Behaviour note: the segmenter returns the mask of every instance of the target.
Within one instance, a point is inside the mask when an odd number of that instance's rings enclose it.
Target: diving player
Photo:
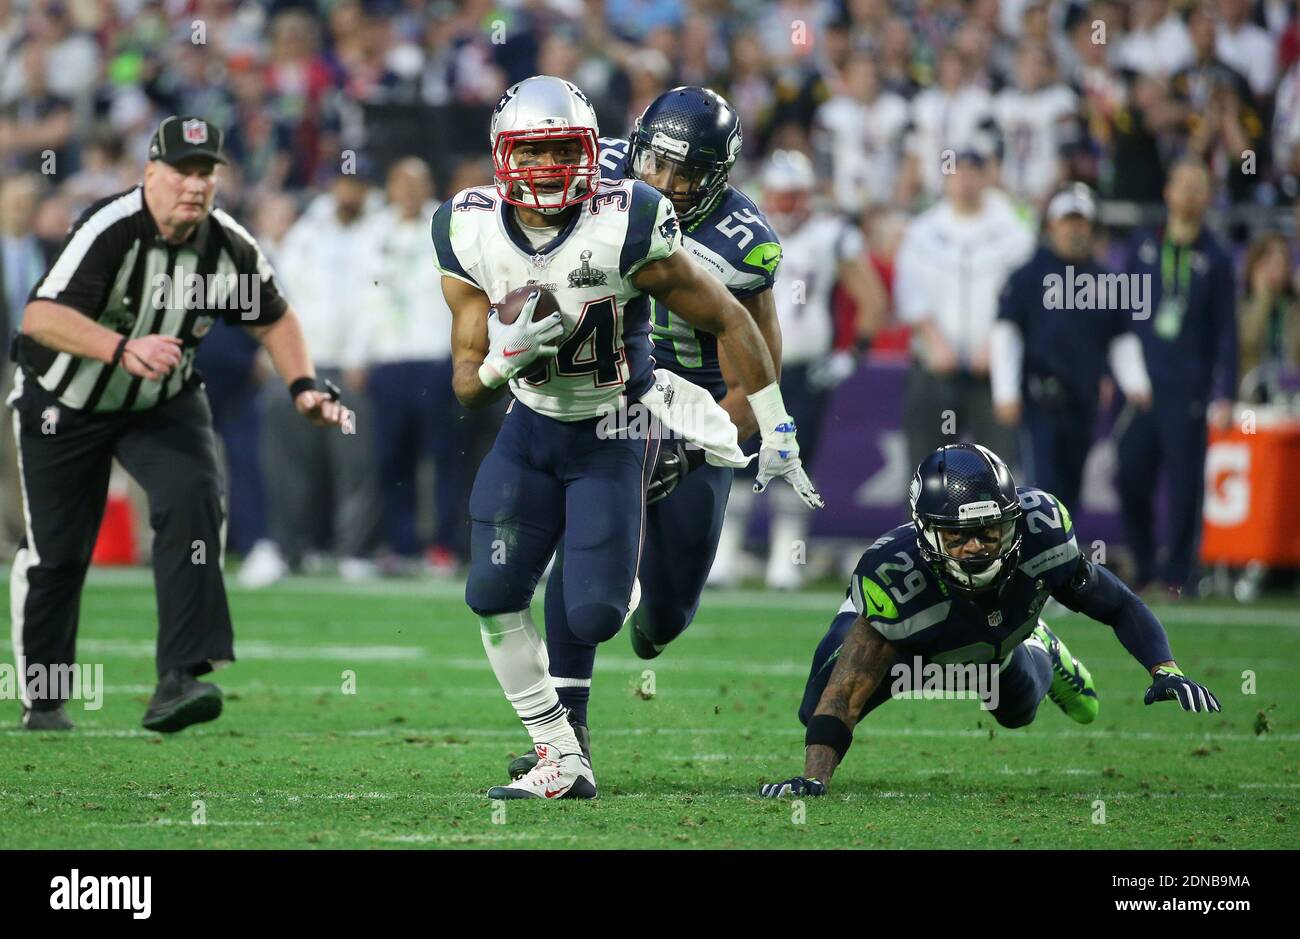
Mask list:
[[[901,678],[915,691],[922,679],[908,672],[915,663],[999,665],[995,675],[996,702],[987,696],[995,720],[1008,729],[1028,725],[1045,695],[1080,724],[1092,722],[1100,706],[1090,674],[1038,616],[1048,597],[1114,628],[1117,639],[1153,677],[1144,702],[1173,699],[1189,711],[1220,711],[1219,701],[1207,688],[1185,677],[1174,661],[1165,631],[1153,614],[1120,580],[1079,553],[1067,508],[1042,489],[1016,487],[1007,465],[988,449],[971,443],[941,447],[921,463],[908,490],[913,521],[882,536],[863,555],[852,578],[846,600],[816,652],[798,716],[807,727],[804,775],[760,787],[764,797],[823,795],[851,743],[854,725],[889,698]]]
[[[670,200],[683,227],[683,251],[742,304],[762,334],[779,374],[782,341],[772,289],[782,254],[780,242],[753,200],[728,184],[728,175],[740,152],[743,140],[739,116],[721,96],[705,88],[682,86],[664,93],[652,102],[638,120],[630,140],[601,138],[600,169],[606,181],[637,179],[649,184]],[[734,473],[733,468],[705,463],[703,452],[670,439],[661,448],[647,496],[646,535],[629,632],[634,652],[642,659],[654,658],[689,625],[695,614],[717,548]],[[725,345],[684,311],[657,299],[651,302],[653,353],[658,366],[708,390],[731,417],[743,443],[759,429],[744,384],[729,361]],[[588,751],[587,705],[595,654],[595,645],[576,639],[566,625],[567,579],[554,576],[564,565],[558,556],[546,589],[545,617],[552,673],[584,747]],[[510,764],[511,777],[527,772],[535,757],[527,753]]]
[[[638,401],[670,430],[682,432],[722,465],[744,465],[734,427],[705,391],[655,367],[649,340],[649,299],[654,296],[716,335],[736,366],[763,437],[758,479],[786,478],[811,504],[821,502],[798,461],[798,445],[763,338],[744,308],[682,253],[679,225],[672,204],[644,182],[599,183],[597,118],[584,94],[564,79],[538,75],[508,89],[493,113],[490,134],[496,184],[461,190],[434,215],[432,233],[444,292],[453,314],[453,390],[467,408],[497,400],[507,383],[515,398],[496,440],[478,472],[471,496],[471,562],[465,600],[479,618],[485,650],[503,690],[531,735],[538,762],[522,780],[489,790],[490,798],[591,798],[597,794],[594,776],[559,698],[528,608],[535,586],[563,531],[566,535],[563,578],[566,629],[585,643],[601,642],[617,633],[629,608],[643,535],[645,489],[657,455],[658,440],[646,434],[610,434],[606,415],[621,401]],[[496,316],[492,301],[531,283],[548,289],[560,310],[534,322],[541,291],[535,291],[509,325]]]

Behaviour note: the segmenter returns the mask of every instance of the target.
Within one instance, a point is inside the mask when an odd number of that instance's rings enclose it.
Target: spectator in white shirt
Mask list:
[[[1040,207],[1064,177],[1065,165],[1062,152],[1076,138],[1079,103],[1077,95],[1065,85],[1052,81],[1052,68],[1048,52],[1043,46],[1023,45],[1018,51],[1015,64],[1016,86],[1000,92],[996,99],[996,117],[1003,144],[1001,183],[1012,196]]]
[[[963,436],[983,444],[1012,461],[1017,451],[1015,433],[995,421],[989,384],[990,332],[997,315],[999,294],[1007,278],[1035,249],[1035,237],[1004,195],[986,187],[990,169],[986,153],[966,149],[958,154],[953,173],[945,176],[947,197],[912,221],[905,235],[895,263],[895,300],[900,320],[912,327],[914,362],[905,388],[903,421],[911,466],[918,464],[934,448]]]
[[[1135,19],[1132,28],[1119,47],[1118,56],[1120,64],[1127,68],[1152,77],[1168,77],[1190,64],[1193,58],[1193,49],[1186,25],[1178,14],[1171,11],[1168,0],[1138,0],[1134,8]]]
[[[415,156],[397,161],[389,170],[387,181],[388,204],[369,220],[359,244],[365,272],[361,295],[353,321],[352,359],[361,363],[362,372],[352,374],[353,384],[365,386],[372,409],[385,538],[392,555],[384,564],[395,573],[409,571],[418,561],[422,547],[417,524],[419,467],[423,457],[432,456],[434,472],[434,538],[425,556],[435,573],[453,573],[466,537],[461,505],[467,480],[464,437],[465,413],[452,394],[451,313],[443,297],[438,271],[430,257],[429,222],[436,208],[430,167]]]
[[[902,97],[883,89],[878,68],[871,58],[861,54],[852,56],[844,70],[844,89],[820,106],[815,115],[814,131],[817,148],[830,167],[835,206],[844,212],[857,213],[871,206],[892,203],[898,172],[902,135],[908,121],[908,104]]]
[[[968,80],[969,68],[960,53],[950,47],[940,52],[937,67],[937,84],[919,93],[912,101],[911,120],[905,143],[906,153],[905,178],[899,183],[904,202],[910,202],[919,189],[929,198],[938,198],[944,191],[944,167],[951,164],[952,155],[975,144],[976,138],[994,126],[993,101],[989,92]]]
[[[1221,16],[1216,33],[1216,52],[1219,59],[1245,76],[1254,94],[1261,99],[1272,98],[1277,77],[1276,41],[1268,31],[1250,22],[1250,0],[1220,0],[1219,5]]]
[[[318,378],[341,384],[343,402],[354,412],[355,422],[341,434],[297,433],[299,423],[311,430],[297,415],[288,396],[279,391],[268,394],[263,453],[271,519],[271,533],[291,567],[297,569],[310,551],[326,542],[321,506],[334,506],[330,542],[344,580],[364,579],[376,573],[371,557],[377,540],[379,514],[375,472],[372,415],[363,390],[344,378],[360,361],[350,344],[362,286],[362,239],[372,198],[368,184],[357,174],[339,174],[328,193],[317,198],[285,237],[279,256],[278,275],[285,293],[299,311],[304,333],[316,361]]]

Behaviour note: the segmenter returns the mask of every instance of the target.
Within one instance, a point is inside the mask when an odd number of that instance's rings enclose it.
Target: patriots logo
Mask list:
[[[677,237],[679,229],[678,217],[674,214],[671,215],[660,224],[659,229],[661,235],[665,241],[673,242]]]
[[[192,119],[183,122],[182,127],[182,137],[188,143],[196,145],[205,144],[208,140],[207,124],[201,120],[196,119]]]

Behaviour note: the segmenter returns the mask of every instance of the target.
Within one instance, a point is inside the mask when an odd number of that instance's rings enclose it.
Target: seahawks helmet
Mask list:
[[[1022,514],[1015,482],[1005,462],[984,446],[964,443],[944,446],[929,455],[918,467],[909,490],[909,502],[921,554],[939,579],[958,593],[977,598],[996,597],[1016,569],[1022,540],[1018,524]],[[972,537],[979,537],[984,549],[975,555],[956,557],[952,552]],[[954,532],[966,533],[966,539],[953,542]]]
[[[491,119],[490,138],[496,188],[504,201],[550,215],[590,198],[595,194],[599,180],[597,117],[587,97],[570,81],[550,76],[534,76],[509,87],[499,101]],[[549,140],[577,140],[582,147],[578,163],[519,166],[514,151],[521,143],[534,143]]]
[[[672,200],[682,221],[689,222],[706,211],[726,186],[728,175],[742,148],[742,135],[740,117],[724,98],[711,90],[694,86],[681,86],[663,93],[650,104],[638,119],[631,135],[627,166],[629,175],[642,180],[654,179],[655,188]]]

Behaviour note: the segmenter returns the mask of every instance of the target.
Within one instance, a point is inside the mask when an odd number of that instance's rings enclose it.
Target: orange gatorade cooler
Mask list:
[[[1200,558],[1204,563],[1242,566],[1254,560],[1268,567],[1300,567],[1300,526],[1294,522],[1300,503],[1300,420],[1261,408],[1239,410],[1231,430],[1210,427],[1205,472],[1204,524]]]

